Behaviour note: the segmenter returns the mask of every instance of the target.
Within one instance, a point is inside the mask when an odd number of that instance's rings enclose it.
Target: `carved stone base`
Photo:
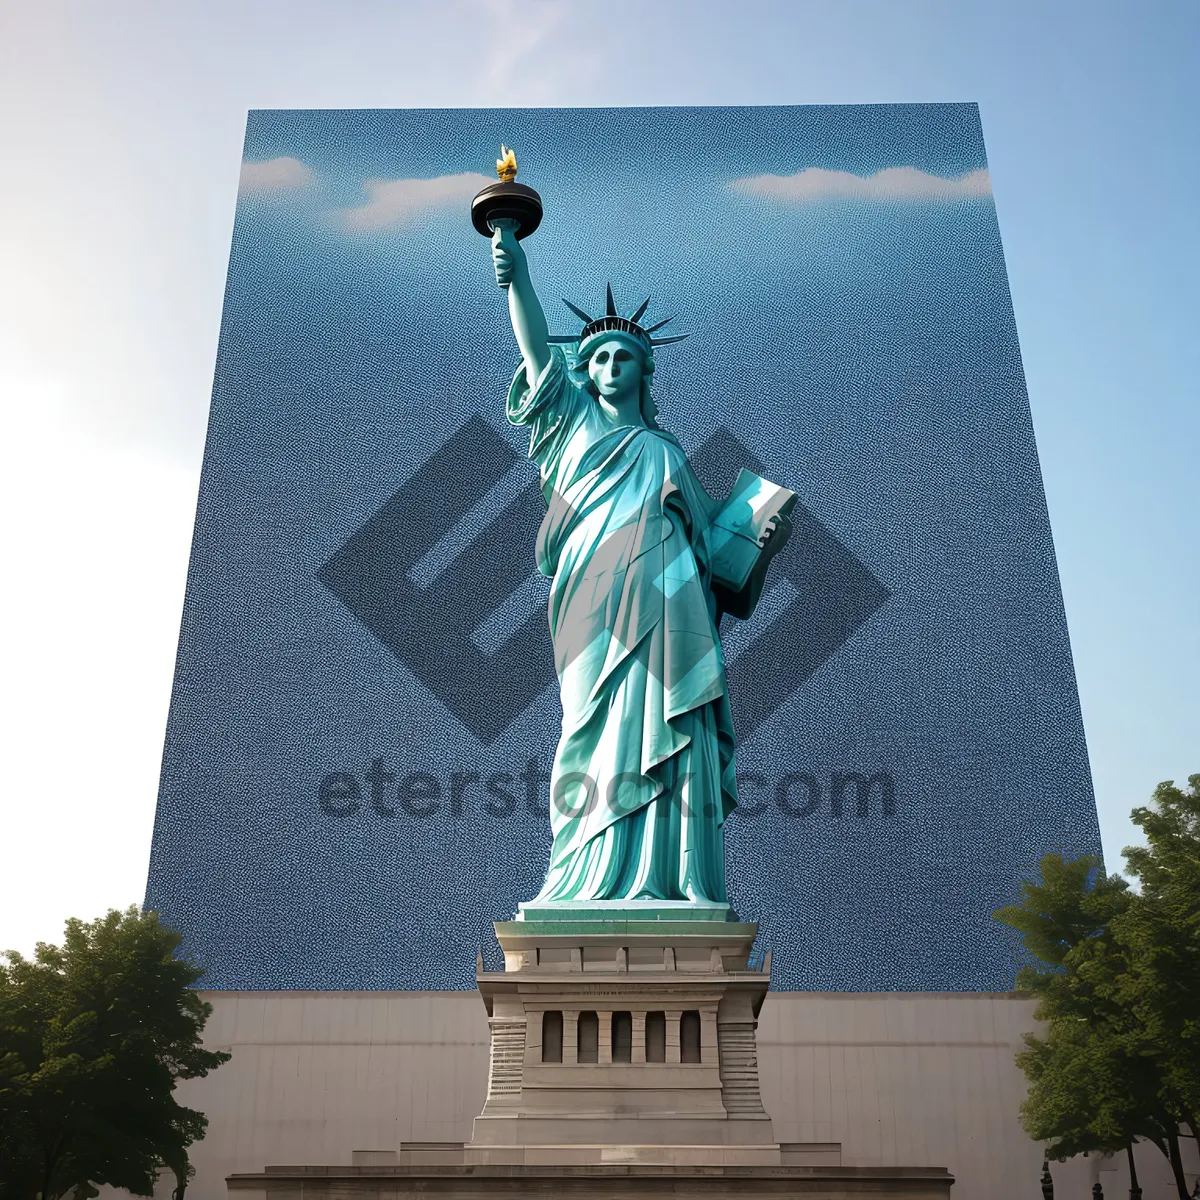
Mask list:
[[[467,1162],[513,1162],[499,1148],[586,1145],[611,1147],[692,1146],[705,1162],[778,1165],[779,1150],[759,1093],[755,1039],[757,1016],[769,987],[769,963],[750,964],[757,925],[726,921],[610,919],[536,921],[527,919],[495,924],[505,963],[504,972],[476,971],[479,989],[489,1012],[492,1044],[488,1097],[466,1150]]]

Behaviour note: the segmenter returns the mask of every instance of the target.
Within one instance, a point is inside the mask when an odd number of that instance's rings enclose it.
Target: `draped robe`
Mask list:
[[[507,400],[508,419],[530,430],[530,457],[537,462],[548,509],[537,540],[537,567],[552,580],[548,613],[564,715],[551,778],[552,855],[540,902],[636,899],[726,902],[723,823],[736,802],[733,729],[709,572],[708,517],[713,506],[675,437],[661,430],[617,424],[570,377],[558,348],[531,389],[523,364],[516,373]]]

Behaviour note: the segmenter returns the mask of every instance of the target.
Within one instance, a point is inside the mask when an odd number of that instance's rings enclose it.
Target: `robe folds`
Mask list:
[[[532,388],[521,365],[506,401],[509,421],[530,429],[530,457],[538,463],[547,512],[536,541],[538,569],[552,580],[548,613],[564,715],[551,778],[552,853],[547,878],[537,902],[639,899],[726,902],[723,823],[736,802],[733,728],[709,571],[709,519],[713,506],[676,439],[662,430],[615,424],[588,393],[573,382],[558,348]]]

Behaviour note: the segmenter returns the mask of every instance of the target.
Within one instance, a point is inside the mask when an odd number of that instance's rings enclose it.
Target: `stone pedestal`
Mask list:
[[[628,1162],[669,1147],[671,1161],[778,1165],[781,1156],[759,1094],[755,1034],[758,1014],[769,987],[769,962],[750,963],[757,925],[717,920],[657,920],[609,918],[601,920],[533,920],[527,919],[495,924],[505,963],[504,972],[477,971],[478,986],[491,1018],[492,1052],[487,1100],[466,1150],[469,1162],[517,1162],[511,1149],[541,1147],[591,1146],[598,1162],[602,1145]]]

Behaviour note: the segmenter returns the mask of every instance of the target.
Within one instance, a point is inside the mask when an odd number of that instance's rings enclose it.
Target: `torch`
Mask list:
[[[522,239],[535,231],[542,219],[543,209],[541,198],[535,190],[515,181],[518,166],[513,151],[501,145],[502,157],[497,160],[496,167],[499,182],[486,187],[475,196],[471,209],[472,223],[479,233],[490,239],[497,228],[513,230],[517,239]]]

